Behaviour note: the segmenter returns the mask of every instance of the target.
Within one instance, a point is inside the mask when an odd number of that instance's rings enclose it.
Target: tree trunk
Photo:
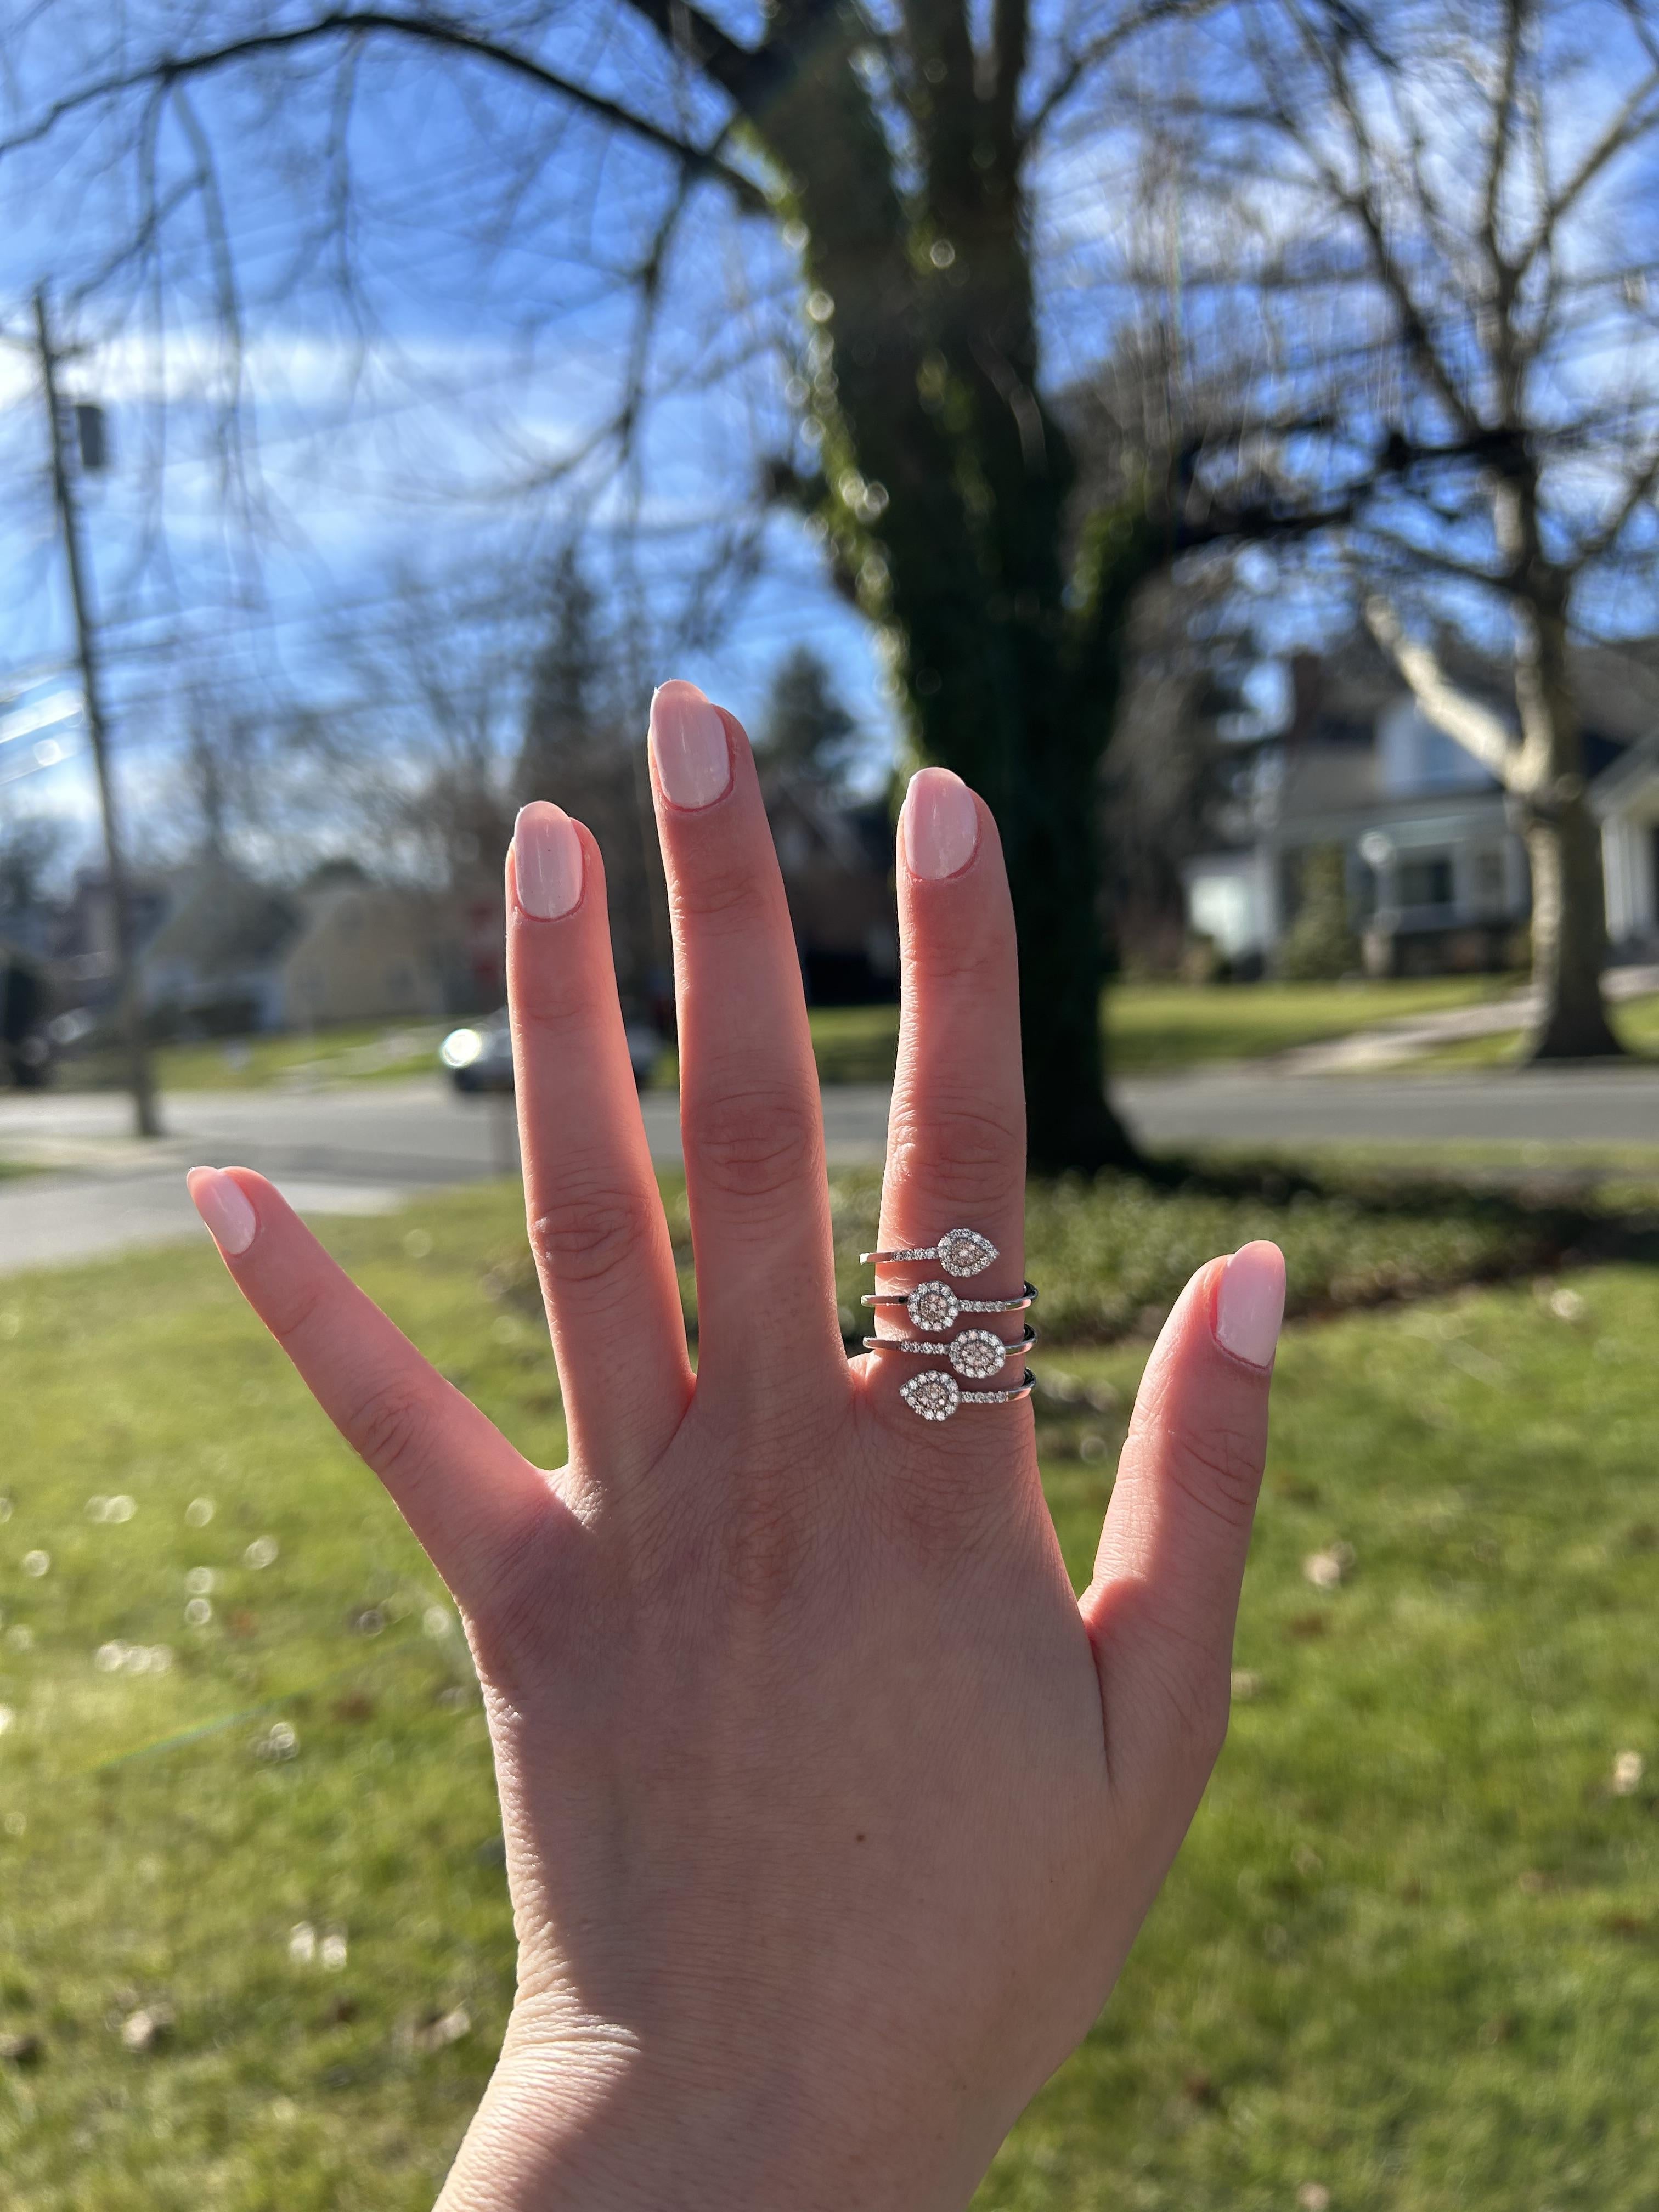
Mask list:
[[[1047,1171],[1135,1164],[1137,1151],[1105,1098],[1095,776],[1115,704],[1122,609],[1097,594],[1079,611],[1066,576],[1072,454],[1036,391],[1036,342],[1027,230],[1012,155],[986,168],[975,155],[982,131],[939,134],[928,151],[935,247],[920,252],[866,95],[832,39],[772,95],[764,134],[795,182],[818,333],[808,351],[811,414],[822,428],[823,517],[840,571],[884,636],[919,754],[953,769],[982,794],[1002,830],[1018,935],[1030,1164]],[[939,62],[951,80],[972,63],[965,47]]]
[[[1565,585],[1539,566],[1526,598],[1517,603],[1516,696],[1522,737],[1515,787],[1522,803],[1532,879],[1533,977],[1539,1008],[1527,1046],[1529,1060],[1616,1056],[1623,1050],[1607,1018],[1599,982],[1607,952],[1605,898],[1600,835],[1588,798],[1581,729],[1569,670]]]
[[[1606,953],[1604,890],[1599,828],[1582,790],[1577,795],[1534,812],[1526,833],[1532,878],[1533,976],[1540,1007],[1528,1041],[1527,1058],[1533,1060],[1590,1058],[1620,1054],[1623,1049],[1607,1021],[1599,983]]]

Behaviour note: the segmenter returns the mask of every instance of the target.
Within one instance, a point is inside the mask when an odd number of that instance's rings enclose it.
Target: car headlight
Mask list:
[[[440,1058],[446,1067],[453,1071],[458,1071],[471,1066],[479,1058],[484,1048],[484,1039],[480,1031],[473,1028],[461,1028],[451,1033],[444,1040],[440,1048]]]

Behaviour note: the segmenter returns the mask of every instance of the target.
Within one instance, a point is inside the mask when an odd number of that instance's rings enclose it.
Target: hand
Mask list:
[[[685,1158],[698,1285],[699,1367],[690,1368],[670,1245],[637,1107],[613,980],[600,856],[589,833],[545,803],[524,810],[507,866],[509,982],[529,1221],[569,1420],[570,1462],[552,1474],[531,1467],[341,1273],[270,1185],[246,1170],[193,1171],[191,1190],[240,1285],[343,1434],[380,1475],[462,1607],[494,1740],[520,1955],[516,1998],[497,2069],[444,2191],[445,2208],[907,2212],[964,2206],[1009,2124],[1095,2020],[1197,1803],[1225,1731],[1232,1626],[1262,1460],[1283,1261],[1263,1243],[1200,1270],[1172,1313],[1146,1374],[1088,1593],[1075,1600],[1043,1501],[1028,1403],[969,1407],[926,1424],[899,1400],[911,1356],[846,1357],[837,1319],[819,1104],[796,954],[751,755],[737,723],[677,683],[653,704],[652,772],[675,925]],[[959,1224],[988,1234],[1001,1256],[972,1286],[999,1296],[1021,1284],[1024,1132],[1012,917],[993,819],[957,778],[927,769],[911,785],[899,831],[905,1006],[881,1221],[884,1247],[929,1243]]]

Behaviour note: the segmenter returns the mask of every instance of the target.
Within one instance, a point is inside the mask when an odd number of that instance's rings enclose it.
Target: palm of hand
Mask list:
[[[836,1321],[821,1132],[794,953],[752,764],[738,726],[677,685],[653,709],[653,769],[676,922],[687,1170],[699,1276],[700,1364],[694,1381],[614,996],[598,849],[551,807],[526,810],[509,871],[509,961],[529,1210],[573,1437],[568,1468],[534,1470],[339,1275],[267,1184],[197,1170],[197,1197],[244,1287],[327,1409],[384,1479],[464,1607],[489,1711],[520,1947],[519,1990],[501,2064],[444,2195],[446,2205],[947,2207],[964,2204],[1007,2124],[1095,2017],[1189,1818],[1221,1740],[1231,1625],[1262,1449],[1279,1263],[1267,1246],[1200,1272],[1171,1318],[1148,1371],[1089,1592],[1074,1599],[1042,1498],[1028,1406],[966,1407],[941,1425],[920,1423],[897,1399],[908,1355],[846,1359]],[[989,816],[936,770],[913,789],[901,842],[907,1000],[884,1209],[884,1243],[925,1242],[961,1220],[1001,1247],[995,1280],[1018,1281],[1023,1147],[1012,929]]]

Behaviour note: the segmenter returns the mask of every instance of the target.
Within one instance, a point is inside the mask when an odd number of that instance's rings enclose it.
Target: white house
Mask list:
[[[1226,848],[1194,858],[1184,869],[1189,926],[1239,968],[1267,967],[1297,908],[1304,855],[1334,845],[1345,852],[1351,915],[1374,971],[1417,973],[1506,965],[1530,908],[1528,858],[1504,793],[1470,755],[1428,720],[1369,641],[1353,641],[1330,661],[1299,661],[1293,671],[1295,706],[1285,729],[1252,745],[1239,777]],[[1592,804],[1602,825],[1609,930],[1615,957],[1650,956],[1659,946],[1659,678],[1601,653],[1583,653],[1576,671],[1584,708]],[[1490,677],[1476,668],[1458,672],[1498,704]]]

